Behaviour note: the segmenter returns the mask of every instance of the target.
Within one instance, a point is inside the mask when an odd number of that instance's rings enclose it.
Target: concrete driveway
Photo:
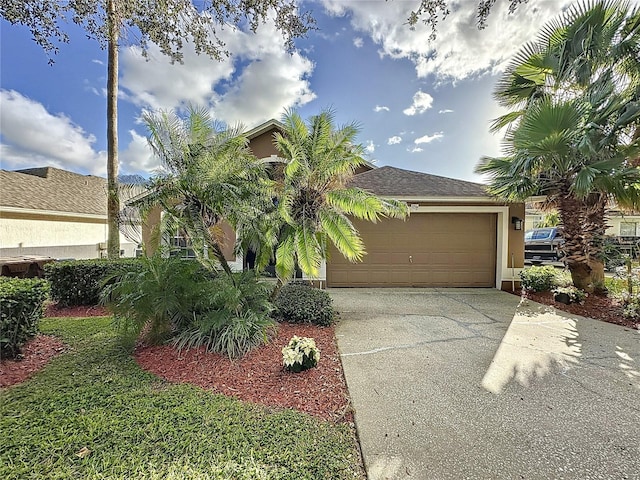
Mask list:
[[[518,297],[491,289],[330,289],[330,293],[340,314],[337,337],[349,390],[356,413],[355,417],[369,479],[640,479],[640,332],[564,313],[532,302],[521,303]]]

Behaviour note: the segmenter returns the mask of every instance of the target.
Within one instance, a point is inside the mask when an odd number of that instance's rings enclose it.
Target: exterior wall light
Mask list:
[[[523,220],[520,218],[515,216],[511,218],[511,221],[514,226],[514,229],[517,230],[522,230],[523,226]]]

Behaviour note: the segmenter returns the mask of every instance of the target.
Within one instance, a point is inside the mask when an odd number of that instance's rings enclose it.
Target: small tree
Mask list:
[[[135,202],[143,213],[158,205],[165,211],[161,227],[164,233],[175,235],[177,231],[184,232],[191,241],[196,257],[206,266],[209,253],[216,259],[227,274],[232,274],[223,252],[224,236],[221,224],[226,221],[237,230],[239,225],[257,221],[272,201],[271,183],[266,174],[265,166],[254,157],[248,147],[248,140],[242,133],[242,126],[223,128],[212,119],[206,109],[198,109],[191,107],[185,117],[172,112],[147,113],[142,117],[150,132],[149,141],[154,153],[166,171],[153,178],[148,193]]]
[[[381,198],[362,189],[348,185],[357,168],[365,164],[362,146],[354,142],[359,129],[356,124],[349,124],[339,128],[335,128],[333,112],[326,110],[304,122],[296,112],[289,112],[283,117],[284,133],[275,133],[274,142],[287,164],[284,169],[279,204],[279,211],[284,222],[276,255],[276,270],[280,280],[292,277],[296,263],[303,272],[313,277],[317,276],[322,260],[326,259],[328,242],[332,242],[340,253],[352,261],[359,261],[365,253],[365,247],[349,216],[375,222],[382,216],[404,218],[408,213],[406,203]]]

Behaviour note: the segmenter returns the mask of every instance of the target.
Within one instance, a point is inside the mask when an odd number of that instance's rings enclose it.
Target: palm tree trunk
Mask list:
[[[118,53],[119,23],[116,12],[116,0],[108,0],[107,4],[108,40],[108,68],[107,91],[107,219],[108,225],[107,254],[110,259],[118,258],[120,254],[120,238],[118,222],[120,207],[118,188],[118,150],[117,117],[118,73]]]
[[[591,274],[596,293],[602,294],[607,293],[603,283],[605,278],[604,271],[605,267],[604,262],[604,238],[606,229],[607,197],[603,194],[598,193],[590,196],[586,199],[583,226],[584,237],[588,260],[589,265],[592,270]]]
[[[563,226],[563,236],[565,240],[563,247],[566,262],[572,277],[574,286],[590,293],[593,291],[591,275],[591,268],[584,250],[584,239],[582,233],[582,207],[581,203],[570,190],[568,185],[564,185],[561,190],[558,200],[558,208]]]

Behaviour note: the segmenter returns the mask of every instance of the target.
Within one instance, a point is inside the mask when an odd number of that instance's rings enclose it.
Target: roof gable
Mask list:
[[[490,197],[486,191],[484,185],[476,183],[418,172],[388,166],[384,166],[355,175],[350,184],[381,196],[394,197],[412,197],[421,198],[446,197]]]

